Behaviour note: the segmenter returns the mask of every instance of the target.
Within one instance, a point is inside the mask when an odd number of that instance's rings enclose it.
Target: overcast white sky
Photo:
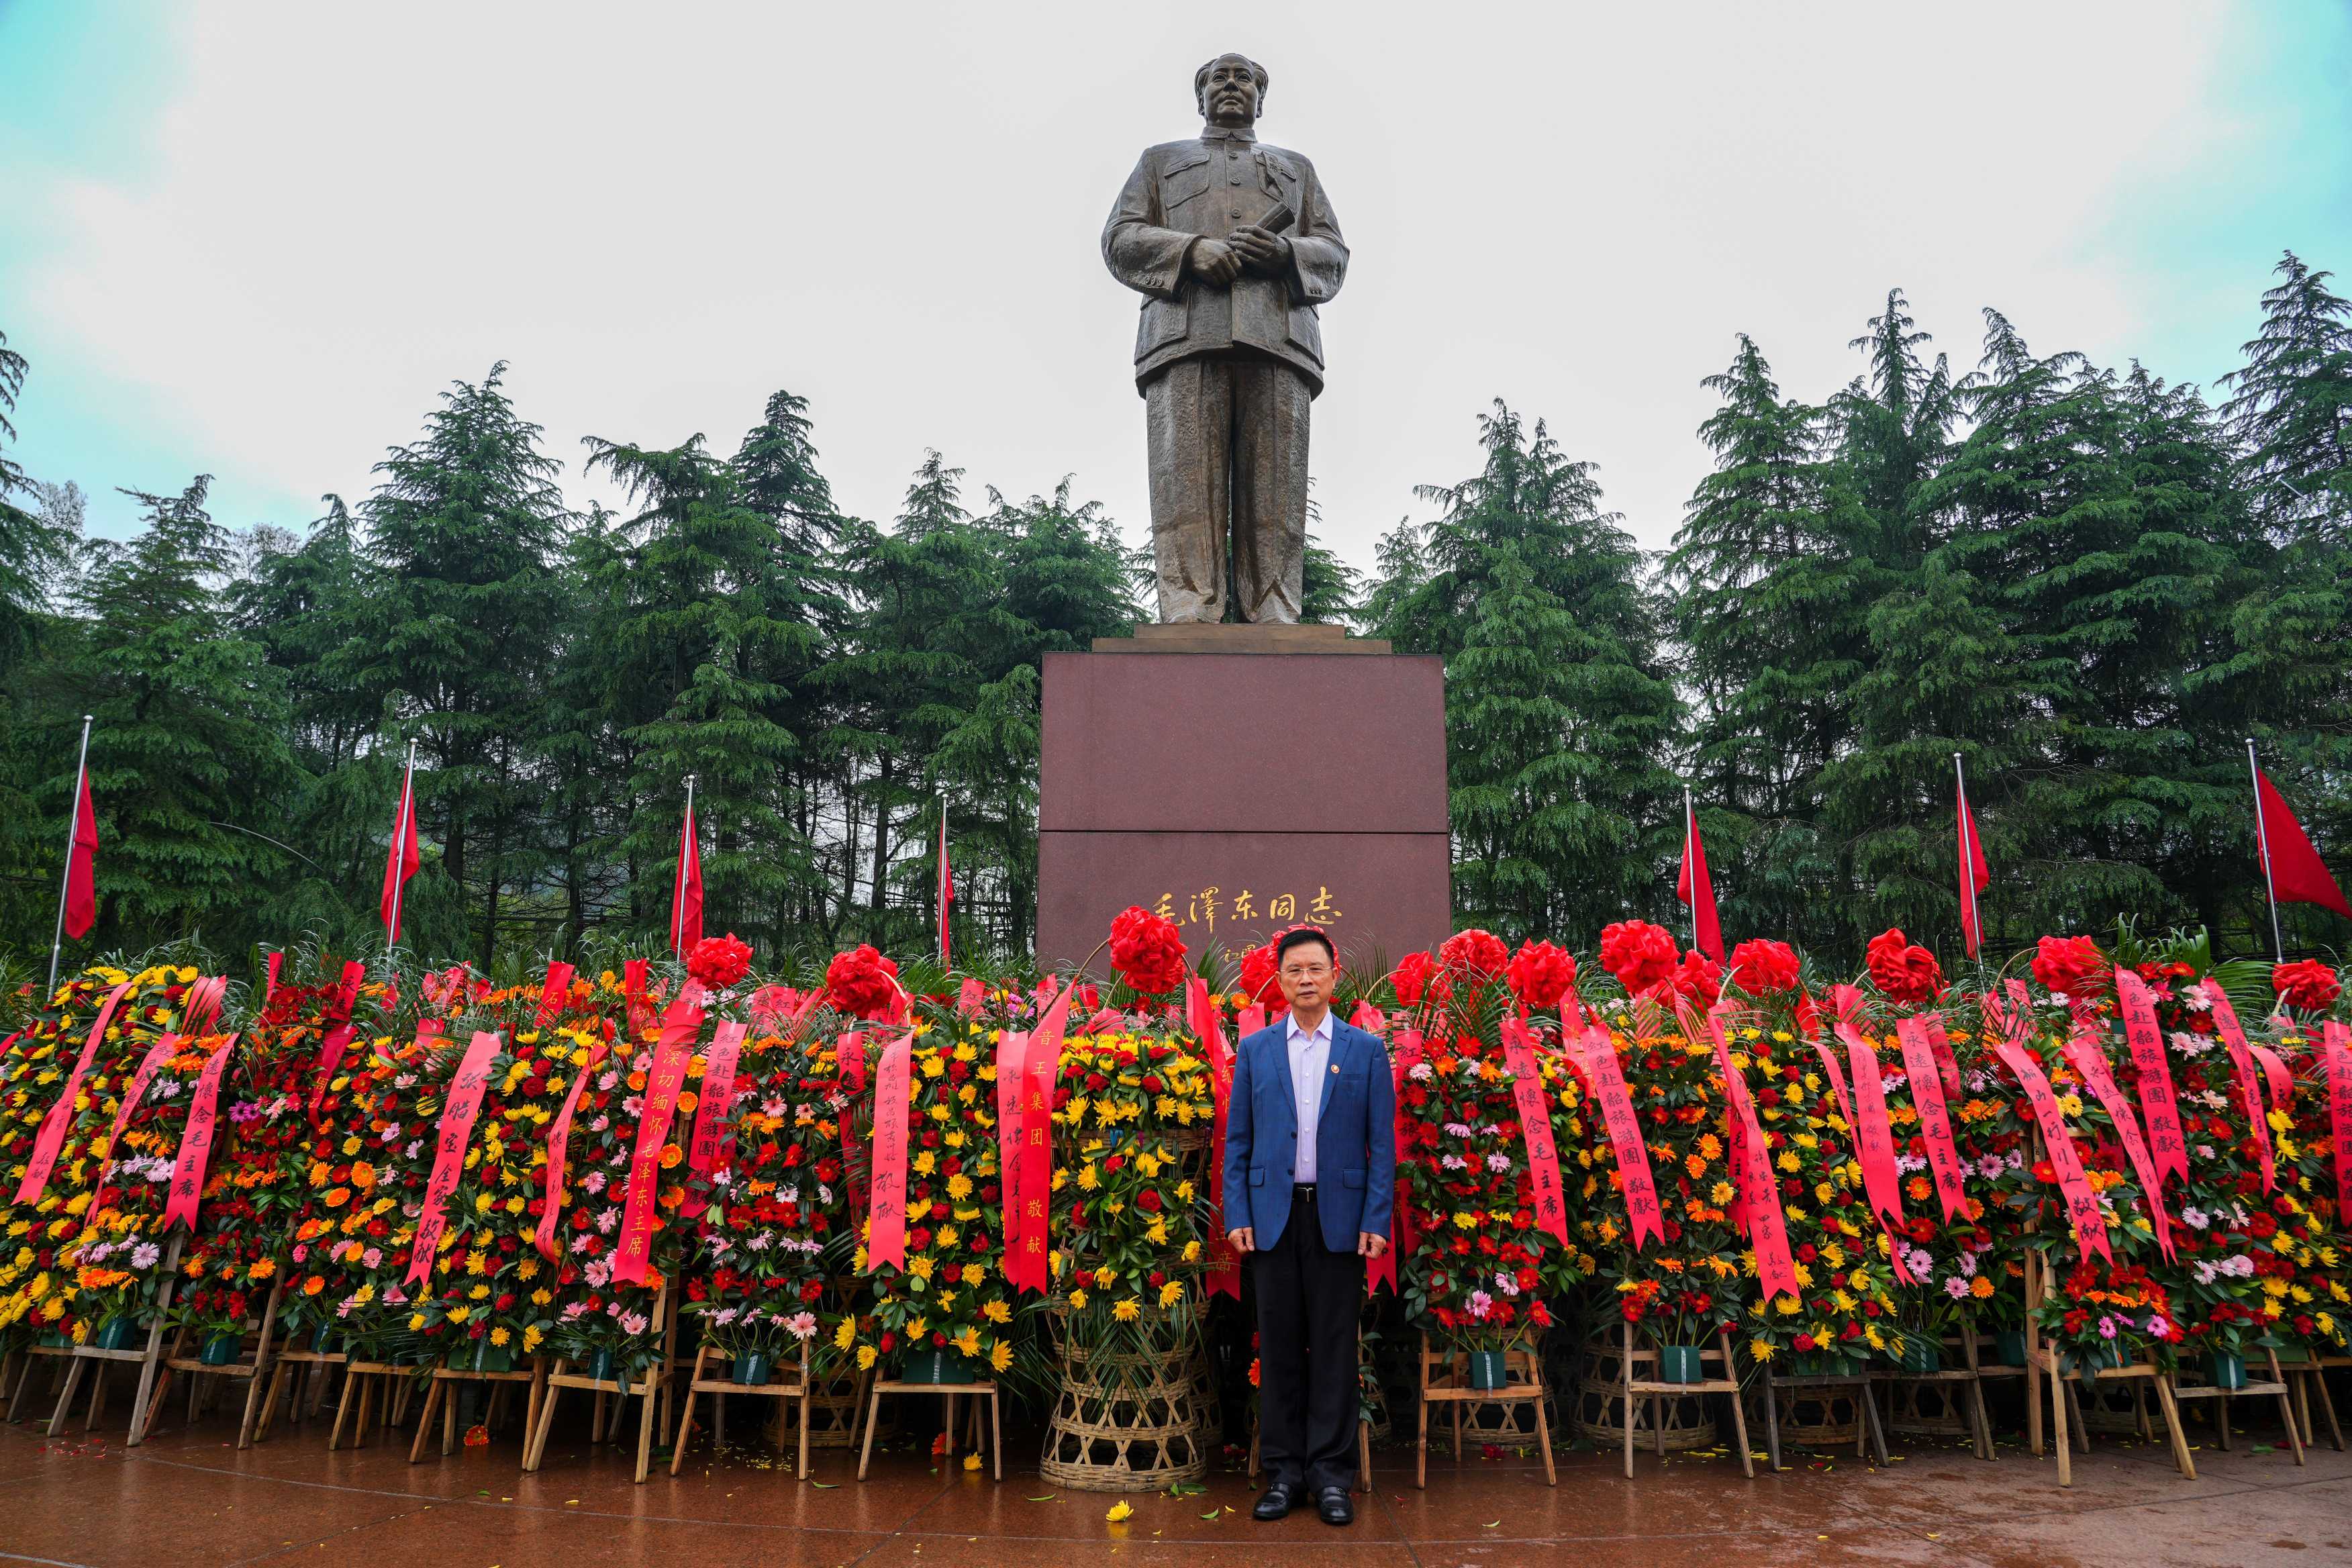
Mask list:
[[[1314,470],[1328,540],[1360,566],[1422,483],[1472,472],[1475,416],[1496,395],[1549,422],[1649,545],[1664,544],[1706,458],[1693,434],[1739,330],[1758,337],[1788,392],[1819,399],[1859,368],[1843,346],[1896,283],[1957,363],[1975,363],[1982,305],[2001,307],[2042,353],[2068,346],[2201,382],[2230,367],[2282,247],[2352,273],[2352,30],[2342,5],[499,5],[0,4],[0,328],[31,361],[16,455],[38,478],[79,480],[110,529],[128,519],[111,487],[170,489],[209,469],[220,521],[300,525],[327,489],[360,498],[386,446],[412,438],[437,391],[504,358],[520,410],[544,425],[575,503],[582,435],[667,444],[701,430],[728,452],[778,386],[810,398],[824,467],[845,510],[887,518],[926,447],[1017,497],[1074,475],[1139,540],[1146,530],[1142,413],[1129,371],[1137,301],[1102,269],[1099,225],[1139,149],[1194,131],[1191,72],[1222,49],[1247,51],[1273,73],[1263,136],[1315,159],[1354,251],[1348,285],[1324,313],[1330,381],[1315,411]]]

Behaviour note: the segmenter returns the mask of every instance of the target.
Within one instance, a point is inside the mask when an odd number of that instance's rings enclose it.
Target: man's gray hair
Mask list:
[[[1259,111],[1263,111],[1270,80],[1269,74],[1263,66],[1244,56],[1230,52],[1217,57],[1201,66],[1195,73],[1194,84],[1197,108],[1205,115],[1205,89],[1210,73],[1218,61],[1229,58],[1243,59],[1249,65],[1257,89]]]

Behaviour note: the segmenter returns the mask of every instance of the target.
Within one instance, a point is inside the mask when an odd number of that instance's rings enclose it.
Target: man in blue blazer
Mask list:
[[[1223,1189],[1224,1221],[1232,1245],[1249,1260],[1259,1326],[1261,1459],[1271,1483],[1253,1511],[1259,1521],[1283,1518],[1300,1498],[1310,1496],[1326,1523],[1349,1524],[1359,1402],[1356,1332],[1368,1259],[1382,1256],[1389,1247],[1393,1186],[1393,1084],[1382,1039],[1332,1017],[1330,1005],[1337,967],[1333,945],[1321,931],[1299,927],[1278,939],[1276,968],[1289,1016],[1240,1041],[1228,1108]]]

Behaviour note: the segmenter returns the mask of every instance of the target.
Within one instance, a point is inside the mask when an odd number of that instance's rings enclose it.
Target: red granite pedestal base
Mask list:
[[[1443,940],[1450,926],[1450,875],[1442,660],[1395,655],[1324,627],[1140,627],[1135,639],[1098,639],[1096,653],[1048,655],[1044,662],[1038,950],[1043,963],[1077,963],[1095,952],[1119,910],[1139,903],[1175,919],[1193,952],[1259,945],[1272,929],[1305,921],[1328,927],[1351,967],[1370,967]]]

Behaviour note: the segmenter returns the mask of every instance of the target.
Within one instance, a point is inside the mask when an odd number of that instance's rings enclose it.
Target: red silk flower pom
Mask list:
[[[2341,983],[2326,964],[2315,959],[2276,965],[2271,974],[2274,991],[2284,1005],[2298,1011],[2321,1012],[2332,1006],[2341,994]]]
[[[2047,991],[2086,999],[2103,994],[2112,987],[2112,967],[2089,936],[2061,937],[2044,936],[2039,939],[2036,955],[2031,965],[2034,977]]]
[[[1241,968],[1241,989],[1249,1004],[1261,1004],[1276,1009],[1286,1006],[1276,982],[1275,942],[1270,939],[1265,945],[1249,950],[1243,957]]]
[[[1602,930],[1599,958],[1604,969],[1616,977],[1629,994],[1641,994],[1672,974],[1678,961],[1678,949],[1672,935],[1663,928],[1640,920],[1611,923]]]
[[[1867,947],[1868,972],[1873,982],[1890,1000],[1913,1005],[1931,1000],[1944,988],[1939,966],[1931,951],[1911,943],[1900,928],[1891,928],[1870,942]]]
[[[1720,997],[1721,967],[1705,954],[1694,950],[1685,954],[1680,964],[1670,975],[1672,987],[1683,997],[1699,1009],[1711,1008]]]
[[[1577,968],[1573,956],[1548,941],[1529,940],[1512,956],[1506,970],[1510,988],[1518,1000],[1533,1011],[1549,1011],[1557,1007],[1574,979]]]
[[[1796,988],[1801,969],[1797,954],[1788,943],[1773,940],[1753,939],[1739,943],[1730,954],[1730,979],[1748,996],[1759,997]]]
[[[1186,948],[1173,922],[1140,906],[1130,906],[1117,916],[1112,922],[1109,945],[1110,962],[1123,982],[1139,994],[1156,995],[1171,990],[1184,978]]]
[[[1397,968],[1392,978],[1393,990],[1400,1005],[1410,1007],[1419,1005],[1426,992],[1435,1000],[1443,1000],[1450,994],[1450,986],[1431,953],[1423,951],[1408,954]]]
[[[837,1011],[871,1020],[884,1019],[896,1013],[898,965],[868,943],[835,955],[828,965],[824,982],[829,1002]]]
[[[1490,979],[1505,972],[1510,953],[1503,942],[1487,931],[1472,927],[1449,937],[1439,946],[1438,960],[1448,973],[1475,981]]]
[[[712,990],[727,990],[745,977],[751,968],[751,948],[730,932],[721,937],[704,938],[696,944],[688,956],[687,966],[689,975]]]

